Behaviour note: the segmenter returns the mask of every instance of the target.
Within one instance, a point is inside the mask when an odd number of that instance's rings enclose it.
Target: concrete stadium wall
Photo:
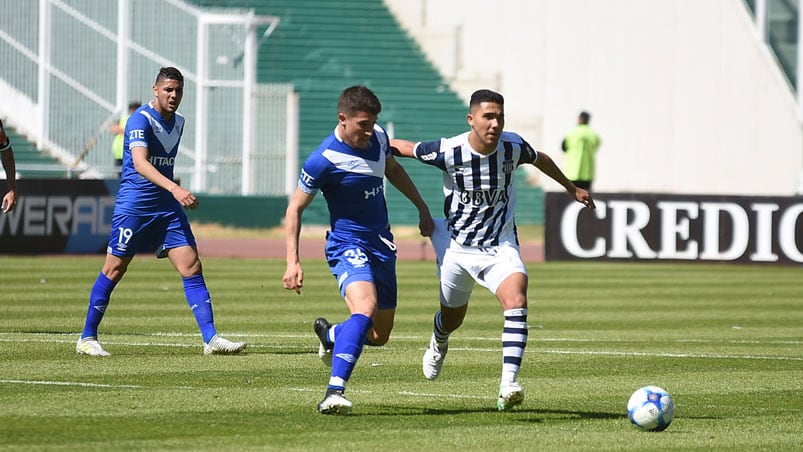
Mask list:
[[[802,189],[803,133],[794,94],[768,48],[758,38],[749,13],[742,0],[502,0],[491,4],[484,0],[385,0],[404,27],[414,36],[455,90],[467,98],[475,88],[495,88],[506,96],[507,129],[519,132],[562,165],[560,145],[564,133],[575,124],[578,112],[585,109],[592,113],[592,125],[602,136],[595,191],[760,195],[790,196]],[[544,181],[546,191],[560,189],[554,182]]]

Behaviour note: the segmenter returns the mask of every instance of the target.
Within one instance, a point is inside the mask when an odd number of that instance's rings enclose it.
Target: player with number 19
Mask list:
[[[77,354],[96,356],[110,356],[98,340],[98,328],[109,304],[111,293],[126,272],[134,255],[140,252],[154,251],[159,258],[168,258],[182,278],[186,299],[200,329],[204,344],[204,355],[238,353],[247,345],[243,342],[232,342],[218,335],[214,324],[211,300],[204,278],[194,236],[182,208],[193,209],[198,208],[198,201],[194,195],[173,181],[174,164],[185,123],[184,117],[176,112],[183,96],[184,82],[182,73],[174,67],[160,68],[153,87],[154,99],[134,112],[126,125],[122,173],[112,219],[112,228],[104,265],[92,288],[84,329],[76,345]]]

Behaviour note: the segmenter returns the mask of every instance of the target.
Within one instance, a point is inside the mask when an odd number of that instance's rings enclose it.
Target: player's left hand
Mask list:
[[[595,209],[596,207],[593,199],[591,195],[587,190],[580,188],[576,188],[575,193],[575,197],[577,201],[583,204],[587,207],[591,209]]]
[[[419,232],[422,237],[430,237],[434,229],[434,222],[428,209],[422,212],[419,212]]]
[[[192,210],[196,209],[198,207],[199,203],[196,197],[190,192],[182,187],[178,185],[172,189],[171,193],[178,202],[185,208]]]
[[[16,205],[16,193],[14,190],[10,190],[5,195],[2,200],[2,205],[0,205],[0,209],[3,213],[7,213],[13,210]]]

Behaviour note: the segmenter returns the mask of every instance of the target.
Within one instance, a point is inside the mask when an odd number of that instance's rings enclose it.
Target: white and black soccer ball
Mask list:
[[[668,392],[661,388],[656,386],[646,386],[637,390],[632,394],[627,403],[628,417],[631,423],[640,429],[647,431],[663,431],[670,425],[674,417],[675,408],[673,398]]]

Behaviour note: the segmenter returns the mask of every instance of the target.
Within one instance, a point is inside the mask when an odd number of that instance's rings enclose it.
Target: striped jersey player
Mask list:
[[[454,137],[416,143],[404,140],[392,140],[391,145],[399,156],[414,158],[443,171],[444,219],[436,220],[431,239],[436,254],[440,283],[440,310],[435,314],[433,333],[422,361],[424,377],[433,381],[440,374],[449,343],[449,337],[463,322],[475,282],[489,289],[498,299],[503,309],[504,323],[502,334],[503,363],[497,402],[498,411],[507,411],[524,402],[524,392],[518,379],[528,335],[527,318],[527,272],[520,255],[514,219],[516,200],[514,179],[515,169],[522,164],[532,164],[559,183],[578,201],[590,208],[595,208],[591,195],[568,180],[547,154],[535,150],[518,134],[504,131],[504,97],[498,93],[488,90],[478,90],[471,95],[467,120],[471,130]]]
[[[514,220],[516,196],[513,174],[516,168],[524,163],[535,163],[538,153],[516,133],[502,132],[496,152],[486,155],[473,151],[469,142],[470,132],[466,132],[454,137],[419,143],[415,151],[416,158],[423,163],[437,167],[443,171],[444,214],[448,220],[448,229],[453,240],[462,245],[482,247],[497,246],[501,243],[517,244]]]

